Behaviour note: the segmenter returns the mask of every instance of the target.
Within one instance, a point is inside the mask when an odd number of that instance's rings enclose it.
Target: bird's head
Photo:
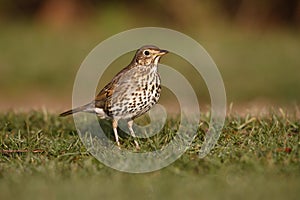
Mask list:
[[[148,46],[144,46],[137,50],[133,62],[134,62],[138,65],[148,66],[152,65],[157,66],[158,63],[161,57],[162,56],[168,53],[168,51],[166,50],[159,49],[158,47],[151,45],[146,45]]]

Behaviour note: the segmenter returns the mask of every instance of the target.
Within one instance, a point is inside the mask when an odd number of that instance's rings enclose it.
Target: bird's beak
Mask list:
[[[163,55],[167,54],[169,51],[165,50],[160,50],[158,54],[162,56]]]

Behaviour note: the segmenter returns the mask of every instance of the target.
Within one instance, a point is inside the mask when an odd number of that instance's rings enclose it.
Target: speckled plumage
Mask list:
[[[169,52],[167,50],[162,50],[155,46],[148,45],[140,48],[136,53],[130,64],[122,70],[103,88],[92,102],[86,105],[65,112],[59,115],[62,116],[66,116],[78,112],[89,112],[96,113],[101,118],[107,118],[112,119],[113,128],[117,144],[120,145],[118,138],[117,128],[119,119],[124,119],[128,120],[128,125],[131,135],[135,137],[132,127],[133,119],[142,115],[152,108],[152,106],[158,102],[160,95],[161,88],[160,83],[160,79],[157,68],[160,57]],[[139,148],[138,144],[135,140],[136,147]]]

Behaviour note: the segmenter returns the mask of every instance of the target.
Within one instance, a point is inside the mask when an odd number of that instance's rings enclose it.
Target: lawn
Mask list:
[[[248,115],[243,117],[233,114],[228,115],[221,137],[215,147],[205,158],[199,159],[198,154],[209,119],[209,113],[203,113],[197,135],[190,148],[175,162],[162,170],[144,174],[132,174],[120,172],[107,167],[97,160],[87,152],[76,132],[72,118],[58,118],[56,114],[44,110],[25,113],[8,112],[0,114],[0,140],[1,144],[0,163],[0,199],[128,199],[136,198],[153,199],[240,199],[299,199],[300,177],[300,123],[296,113],[288,113],[283,110],[270,110],[268,115],[254,116]],[[171,123],[155,137],[160,138],[173,135]],[[122,138],[123,148],[134,144],[131,138]],[[142,151],[148,151],[147,145],[142,146]],[[165,140],[160,140],[163,147]]]
[[[60,109],[70,107],[73,83],[80,65],[91,50],[102,41],[115,34],[135,27],[129,26],[119,26],[117,30],[105,28],[110,24],[103,23],[100,28],[96,19],[88,25],[67,30],[56,31],[31,23],[0,24],[0,48],[1,52],[0,57],[0,89],[5,95],[1,96],[4,105],[0,105],[1,107],[17,105],[21,107],[32,107],[36,105],[44,105],[50,109],[55,102],[55,107]],[[224,81],[228,102],[241,103],[256,101],[282,105],[299,104],[300,100],[300,85],[299,78],[300,70],[299,66],[300,38],[297,30],[289,29],[274,29],[261,31],[239,29],[235,27],[230,28],[230,25],[212,24],[203,29],[183,30],[174,29],[184,33],[196,40],[205,48],[217,65]],[[201,103],[209,104],[209,95],[203,81],[190,64],[174,54],[169,54],[162,59],[162,63],[174,68],[184,75],[192,84],[198,96]],[[107,72],[99,82],[102,87],[120,70],[131,62],[134,51],[129,56],[118,59],[108,68]],[[23,96],[23,102],[18,100],[19,96]],[[160,26],[160,24],[149,24],[149,26]],[[114,20],[119,17],[111,16]]]
[[[113,8],[90,18],[87,22],[57,30],[40,23],[28,20],[0,21],[0,92],[0,199],[163,199],[298,199],[300,195],[300,99],[299,62],[300,42],[299,29],[291,27],[280,27],[247,29],[220,19],[195,18],[195,26],[182,27],[147,16],[139,19],[125,8]],[[217,65],[224,81],[228,103],[233,102],[233,110],[229,110],[223,131],[214,149],[203,160],[198,157],[210,116],[208,111],[210,99],[206,86],[201,77],[186,61],[171,53],[162,59],[162,63],[175,68],[191,82],[199,100],[202,113],[197,135],[190,148],[176,161],[167,167],[155,172],[143,174],[130,174],[117,171],[106,166],[93,157],[85,148],[76,131],[72,117],[59,118],[57,114],[71,107],[73,83],[80,65],[90,51],[100,42],[117,33],[133,28],[145,26],[160,26],[181,31],[196,40],[205,48]],[[158,146],[165,146],[167,139],[174,136],[174,127],[180,122],[170,117],[167,124],[159,135],[141,141],[142,151],[150,151],[151,139],[155,140]],[[118,58],[107,70],[99,82],[100,87],[107,83],[115,74],[129,63],[134,53]],[[163,87],[161,102],[177,105],[173,95]],[[122,148],[135,147],[132,138],[121,138]],[[111,127],[107,131],[113,138]],[[268,110],[273,105],[275,109]]]

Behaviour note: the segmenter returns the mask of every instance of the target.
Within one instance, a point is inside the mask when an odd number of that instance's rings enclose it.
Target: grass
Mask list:
[[[300,176],[300,122],[296,115],[288,114],[281,110],[281,112],[270,111],[269,115],[259,116],[241,116],[232,114],[228,117],[222,134],[215,148],[203,159],[198,158],[198,154],[207,125],[210,113],[203,114],[197,136],[189,150],[173,164],[159,171],[143,174],[133,174],[123,173],[109,168],[102,164],[90,155],[82,144],[75,130],[72,118],[60,118],[46,111],[33,111],[26,113],[19,113],[9,112],[0,114],[0,143],[1,147],[0,160],[0,199],[81,199],[85,198],[94,199],[130,199],[134,198],[157,199],[221,199],[263,199],[295,199],[299,198]],[[171,121],[165,129],[156,137],[161,138],[173,134],[171,124],[175,121]],[[132,139],[126,138],[121,141],[124,146],[133,146]],[[147,145],[142,146],[142,151],[148,151]]]
[[[162,170],[145,174],[132,174],[124,173],[108,168],[89,154],[76,133],[72,118],[58,118],[56,114],[50,113],[44,110],[23,113],[10,111],[0,113],[0,199],[150,199],[298,199],[300,184],[300,131],[299,110],[297,115],[274,111],[262,116],[240,115],[231,114],[227,117],[225,127],[216,147],[202,160],[198,156],[209,118],[209,113],[203,113],[197,137],[188,151],[174,163]],[[293,110],[291,103],[300,104],[299,62],[299,30],[290,28],[255,30],[248,30],[220,20],[210,21],[210,17],[195,20],[195,26],[188,28],[179,28],[175,25],[168,26],[158,19],[147,16],[139,19],[126,9],[113,7],[95,18],[90,18],[88,22],[58,30],[31,21],[0,23],[0,75],[0,89],[3,93],[1,101],[10,105],[28,98],[33,104],[42,103],[40,97],[48,98],[59,105],[63,104],[61,100],[65,98],[70,99],[75,76],[80,64],[89,52],[100,42],[112,35],[131,28],[147,26],[160,26],[173,28],[189,35],[198,41],[210,54],[218,66],[224,81],[229,102],[239,103],[259,99],[268,102],[277,103]],[[209,96],[200,76],[184,61],[171,54],[163,60],[186,76],[193,85],[202,104],[209,102]],[[153,137],[155,146],[163,146],[166,140],[174,135],[172,124],[179,123],[175,120],[169,119],[168,124],[160,135]],[[104,80],[99,80],[102,85],[109,81],[113,75],[129,62],[131,58],[124,56],[116,61],[108,70]],[[133,148],[133,140],[129,138],[122,138],[123,148]],[[141,145],[144,152],[154,147],[144,139]],[[168,94],[161,97],[168,99]]]
[[[101,17],[90,19],[88,23],[61,30],[56,30],[31,22],[22,22],[7,24],[0,24],[0,52],[0,61],[2,77],[0,81],[0,89],[6,93],[4,100],[9,101],[20,96],[26,96],[30,92],[50,96],[56,96],[70,97],[74,80],[79,66],[90,51],[100,42],[117,33],[139,26],[164,26],[158,22],[135,22],[137,17],[129,15],[125,18],[121,16],[126,12],[108,13]],[[299,30],[290,28],[257,30],[245,30],[228,23],[206,22],[204,27],[194,27],[190,29],[179,30],[197,40],[208,52],[216,63],[222,75],[226,88],[228,100],[235,102],[249,101],[259,99],[266,99],[274,104],[279,103],[289,104],[294,102],[299,103],[300,95],[299,91],[300,85],[298,80],[300,71],[299,64]],[[163,59],[164,64],[169,64],[187,77],[200,93],[199,100],[209,102],[209,97],[205,85],[200,76],[196,76],[191,66],[170,54]],[[116,66],[111,66],[110,74],[106,76],[105,83],[110,80],[115,73],[130,62],[132,55]]]

